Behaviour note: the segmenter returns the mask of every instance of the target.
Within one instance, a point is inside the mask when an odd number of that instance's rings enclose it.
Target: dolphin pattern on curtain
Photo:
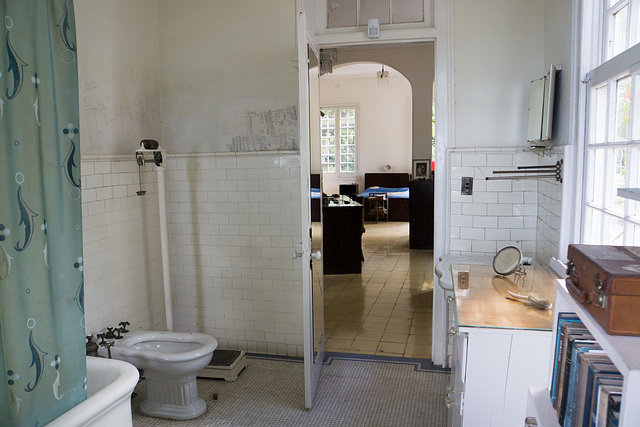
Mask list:
[[[0,368],[3,374],[0,389],[0,426],[42,426],[86,399],[86,375],[82,246],[77,57],[73,0],[0,0],[0,185]]]

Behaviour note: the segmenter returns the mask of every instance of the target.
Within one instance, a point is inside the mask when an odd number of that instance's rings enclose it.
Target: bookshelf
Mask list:
[[[557,312],[575,312],[592,334],[624,377],[623,392],[619,427],[633,427],[640,426],[640,373],[640,337],[620,336],[609,335],[568,293],[563,280],[558,280],[556,287],[556,305],[554,325],[557,324]],[[555,411],[550,403],[549,388],[530,387],[527,416],[535,416],[540,427],[559,427]],[[548,386],[551,382],[552,367],[548,377]],[[553,340],[554,344],[557,331],[554,326]],[[553,361],[555,348],[549,358]]]

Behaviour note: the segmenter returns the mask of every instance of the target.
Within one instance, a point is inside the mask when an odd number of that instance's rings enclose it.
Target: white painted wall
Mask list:
[[[455,147],[528,147],[526,140],[526,130],[530,81],[542,77],[544,73],[543,59],[544,35],[544,0],[491,0],[480,2],[472,0],[457,0],[454,4],[454,18]]]
[[[267,138],[268,147],[256,143],[256,138],[248,141],[247,136],[260,137],[258,130],[248,128],[247,113],[254,112],[259,114],[296,106],[298,97],[295,2],[286,0],[262,1],[158,0],[160,37],[160,84],[162,96],[162,133],[164,146],[172,153],[217,152],[287,149],[297,149],[297,127],[290,128],[281,140],[279,136]],[[246,142],[243,148],[231,148],[235,138]]]
[[[397,70],[409,80],[412,90],[412,137],[413,141],[412,154],[414,159],[431,159],[432,120],[432,111],[434,76],[434,43],[413,43],[403,45],[381,45],[373,47],[364,47],[357,49],[351,48],[338,50],[338,65],[356,62],[376,62],[385,64]]]
[[[573,84],[572,77],[574,73],[574,64],[571,60],[571,43],[572,1],[559,1],[545,0],[544,29],[544,58],[542,74],[546,74],[551,63],[562,68],[557,75],[552,139],[547,143],[551,146],[556,146],[572,144],[571,125],[571,89]]]
[[[412,130],[412,95],[410,82],[401,75],[390,77],[389,86],[378,87],[377,78],[375,74],[367,77],[341,78],[320,77],[320,97],[322,106],[357,106],[359,115],[357,150],[357,174],[324,173],[323,178],[324,192],[328,194],[338,193],[338,184],[343,183],[359,182],[361,191],[364,191],[364,173],[382,173],[386,164],[393,166],[390,172],[411,172]],[[312,173],[319,173],[320,169],[319,127],[317,122],[312,124],[311,134],[312,146]],[[317,100],[312,99],[312,106],[317,106]],[[317,112],[317,108],[312,110],[312,118]]]
[[[123,0],[75,0],[75,6],[78,46],[79,95],[80,105],[80,133],[82,154],[132,154],[142,139],[160,139],[160,116],[158,76],[158,9],[156,0],[138,0],[134,2]]]

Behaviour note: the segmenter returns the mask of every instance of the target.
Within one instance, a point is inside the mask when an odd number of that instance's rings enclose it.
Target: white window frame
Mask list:
[[[321,153],[321,167],[323,173],[334,174],[339,177],[350,177],[357,175],[358,169],[359,124],[360,120],[359,105],[345,105],[333,105],[323,106],[319,109],[322,111],[329,110],[336,110],[336,116],[335,155],[335,171],[324,171],[323,155]],[[354,171],[341,171],[341,158],[340,121],[340,110],[344,109],[351,109],[355,110],[355,123],[354,164]],[[320,145],[322,151],[323,142],[321,133],[320,138]],[[320,131],[322,132],[323,127],[321,119]]]
[[[587,72],[584,79],[586,94],[585,99],[583,159],[584,169],[581,217],[580,241],[584,243],[601,244],[640,245],[640,202],[618,198],[614,182],[615,156],[617,150],[626,150],[626,173],[622,187],[640,187],[639,168],[635,165],[640,165],[640,60],[640,47],[637,26],[640,14],[640,0],[621,0],[614,3],[610,0],[587,0],[583,24],[584,51],[583,56],[583,67]],[[624,139],[616,138],[616,105],[617,82],[628,77],[632,78],[628,136]],[[613,14],[628,6],[629,16],[626,27],[625,50],[612,57]],[[595,106],[604,107],[600,122],[595,118]],[[597,89],[606,88],[606,97],[595,98]],[[600,149],[602,154],[600,162],[592,162],[592,157]],[[616,209],[615,202],[623,208]],[[591,56],[594,51],[599,54]]]

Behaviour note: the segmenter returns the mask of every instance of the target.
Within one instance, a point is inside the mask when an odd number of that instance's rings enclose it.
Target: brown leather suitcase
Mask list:
[[[640,336],[640,247],[622,246],[580,245],[569,245],[568,252],[567,277],[566,282],[568,291],[592,316],[604,329],[608,333],[614,335],[629,335]]]

